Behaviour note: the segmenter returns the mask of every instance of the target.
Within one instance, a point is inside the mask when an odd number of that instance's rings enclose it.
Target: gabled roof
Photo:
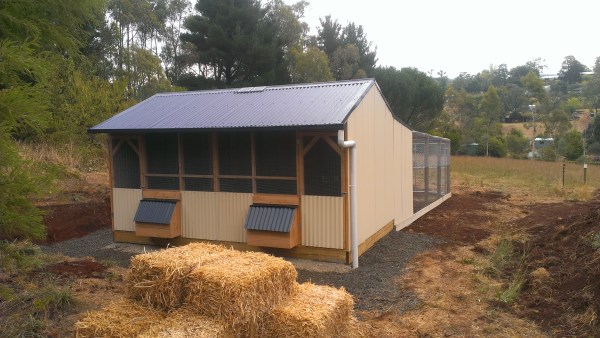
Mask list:
[[[113,133],[139,131],[149,132],[156,131],[227,129],[337,129],[341,128],[349,115],[376,82],[373,78],[347,81],[277,86],[241,88],[232,89],[169,93],[157,94],[135,105],[90,129],[94,133]]]

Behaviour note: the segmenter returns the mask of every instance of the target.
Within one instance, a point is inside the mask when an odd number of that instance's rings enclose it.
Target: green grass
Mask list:
[[[453,156],[451,160],[451,179],[454,186],[463,186],[471,188],[503,191],[512,195],[532,198],[538,201],[571,199],[580,200],[587,200],[593,197],[593,192],[600,187],[600,165],[588,165],[587,176],[587,184],[583,184],[583,165],[579,163],[566,163],[565,178],[565,186],[562,185],[562,178],[563,162],[553,162],[496,158]]]
[[[42,252],[39,247],[29,242],[0,242],[0,266],[3,272],[11,276],[0,285],[0,337],[46,337],[44,330],[53,320],[70,311],[76,306],[76,298],[70,286],[71,281],[62,279],[45,272],[44,266],[56,262],[57,256],[47,255]]]

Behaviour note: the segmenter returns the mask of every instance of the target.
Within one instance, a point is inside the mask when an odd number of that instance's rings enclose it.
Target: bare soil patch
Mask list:
[[[85,200],[64,204],[41,206],[47,213],[43,219],[47,229],[47,235],[43,244],[50,244],[84,236],[97,230],[111,227],[111,222],[110,199],[105,193],[92,193],[88,194],[79,194],[77,199]]]
[[[102,278],[104,273],[107,268],[103,265],[93,260],[87,260],[83,260],[65,261],[58,263],[46,266],[46,270],[51,273],[56,275],[65,277],[88,278]]]

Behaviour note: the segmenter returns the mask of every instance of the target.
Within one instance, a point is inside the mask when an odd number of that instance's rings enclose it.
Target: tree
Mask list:
[[[555,109],[550,112],[547,116],[544,122],[545,130],[545,134],[554,138],[557,139],[561,137],[564,134],[572,127],[569,116],[567,113],[559,109]]]
[[[569,84],[573,84],[578,83],[582,81],[582,72],[589,71],[588,67],[579,62],[574,56],[566,56],[562,64],[561,70],[559,72],[559,79],[568,83]]]
[[[331,57],[330,60],[330,65],[332,73],[336,80],[346,80],[354,78],[362,78],[366,77],[366,73],[360,67],[360,57],[358,48],[353,44],[338,47]]]
[[[487,124],[485,142],[485,152],[486,156],[489,156],[489,149],[490,129],[493,124],[497,124],[499,120],[500,106],[500,99],[494,86],[490,85],[488,89],[484,95],[480,104],[480,109],[486,114],[487,120]]]
[[[524,89],[520,86],[510,83],[497,89],[497,92],[500,98],[501,102],[501,111],[506,114],[513,113],[518,113],[526,110],[529,102]]]
[[[575,160],[582,156],[583,152],[583,139],[581,133],[574,129],[573,129],[568,132],[562,137],[560,139],[558,143],[558,153],[563,156],[569,160]]]
[[[198,56],[197,63],[199,67],[207,66],[209,70],[208,74],[217,84],[228,86],[272,83],[277,82],[277,71],[283,60],[283,53],[277,42],[274,23],[267,15],[267,10],[261,7],[260,1],[254,0],[225,1],[217,0],[203,0],[197,2],[195,9],[201,14],[188,16],[184,26],[190,31],[181,35],[182,41],[192,43]],[[287,71],[283,66],[283,71]]]
[[[292,48],[289,54],[290,72],[292,83],[305,83],[325,81],[330,81],[334,79],[330,71],[329,63],[326,54],[315,46],[309,46],[305,52],[301,51],[299,47]]]
[[[433,121],[439,116],[442,110],[444,102],[444,88],[440,87],[437,82],[422,72],[414,68],[403,68],[399,71],[393,67],[377,67],[374,72],[375,77],[395,116],[416,130],[424,131],[428,130]]]
[[[318,28],[317,41],[319,46],[326,54],[330,58],[332,57],[334,52],[342,45],[342,38],[341,33],[342,27],[337,20],[332,20],[331,15],[327,15],[324,19],[319,18],[321,26],[322,27]]]
[[[513,158],[524,158],[529,148],[529,141],[523,134],[520,130],[515,129],[511,129],[509,133],[505,138],[505,142],[507,150]]]
[[[584,85],[583,92],[584,96],[586,99],[589,106],[595,109],[596,113],[598,113],[598,109],[600,106],[600,56],[595,61],[594,69],[594,73],[589,81]]]
[[[354,45],[358,50],[359,59],[358,66],[364,73],[364,77],[372,73],[375,67],[377,61],[376,54],[376,49],[371,51],[372,43],[367,38],[362,25],[357,25],[351,21],[347,26],[343,28],[342,35],[342,43],[346,46]]]
[[[38,168],[21,159],[14,142],[13,138],[24,139],[43,131],[50,124],[50,111],[52,96],[50,90],[51,79],[57,63],[68,58],[78,59],[90,32],[83,27],[95,25],[102,8],[102,2],[94,0],[82,0],[75,6],[69,0],[22,0],[20,1],[0,1],[0,74],[0,196],[0,238],[43,238],[44,234],[41,213],[33,204],[29,198],[42,191],[49,178],[44,168]]]
[[[163,63],[166,76],[172,83],[177,83],[184,72],[186,67],[185,60],[183,57],[184,51],[180,38],[183,28],[184,19],[189,9],[190,5],[187,0],[169,0],[166,5],[166,23],[164,31],[164,45],[161,50],[160,56]]]

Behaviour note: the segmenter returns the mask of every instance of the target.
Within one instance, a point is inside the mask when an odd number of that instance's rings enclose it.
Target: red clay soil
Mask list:
[[[491,203],[499,204],[504,203],[508,196],[500,192],[490,191],[481,192],[477,191],[473,192],[456,194],[436,208],[435,212],[431,212],[425,215],[412,224],[407,231],[411,231],[433,235],[455,242],[466,244],[474,244],[488,237],[490,232],[481,228],[481,224],[491,221],[491,216],[480,214],[484,204]]]
[[[80,278],[102,278],[106,267],[98,262],[90,260],[78,260],[74,261],[66,261],[47,266],[45,269],[49,272],[59,276],[75,277]]]
[[[47,212],[44,218],[44,223],[47,229],[47,235],[44,244],[50,244],[74,238],[78,238],[102,228],[111,227],[110,198],[104,195],[102,196],[91,196],[90,201],[67,204],[45,206],[41,208]]]
[[[555,336],[583,336],[596,337],[600,336],[600,324],[597,317],[600,311],[600,210],[598,201],[591,203],[579,203],[536,205],[530,214],[521,221],[527,226],[532,240],[526,244],[524,251],[527,270],[529,277],[515,310],[521,315],[534,320],[545,330]],[[536,275],[534,271],[545,269],[546,273]]]

